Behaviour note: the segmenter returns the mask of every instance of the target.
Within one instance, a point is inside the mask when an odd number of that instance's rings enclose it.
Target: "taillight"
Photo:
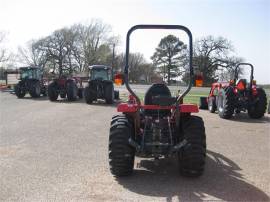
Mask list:
[[[252,88],[252,95],[256,96],[258,93],[256,88]]]
[[[245,89],[245,85],[243,81],[240,81],[237,85],[237,89],[240,90],[244,90]]]

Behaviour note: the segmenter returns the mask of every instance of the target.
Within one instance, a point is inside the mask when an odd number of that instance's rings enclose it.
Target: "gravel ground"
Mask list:
[[[110,175],[108,163],[108,133],[111,116],[116,113],[115,105],[109,106],[102,103],[87,105],[81,100],[74,102],[63,100],[55,102],[49,102],[46,98],[32,99],[28,97],[19,100],[14,95],[0,92],[0,201],[169,201],[193,201],[212,200],[235,201],[270,201],[270,140],[269,136],[270,126],[270,116],[268,115],[259,120],[250,120],[246,114],[237,115],[230,120],[222,120],[216,115],[202,110],[198,115],[204,118],[206,128],[208,149],[205,173],[202,177],[195,179],[181,177],[177,170],[177,162],[173,159],[161,160],[157,166],[152,160],[136,158],[135,169],[133,176],[124,178],[118,180]]]

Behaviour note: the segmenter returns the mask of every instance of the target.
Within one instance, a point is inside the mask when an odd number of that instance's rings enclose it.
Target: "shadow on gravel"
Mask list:
[[[247,113],[240,113],[235,115],[230,119],[228,120],[239,122],[254,123],[270,123],[270,118],[269,116],[265,116],[259,119],[253,119],[249,117]]]
[[[119,178],[117,179],[119,184],[131,191],[139,194],[156,197],[165,197],[168,202],[176,198],[180,201],[200,201],[212,199],[218,199],[226,201],[268,201],[270,200],[269,196],[257,187],[245,181],[245,178],[238,172],[242,170],[238,165],[229,159],[222,155],[209,150],[207,153],[207,159],[205,173],[199,178],[189,178],[181,177],[178,172],[176,160],[171,159],[171,160],[166,159],[160,160],[159,165],[156,166],[152,160],[142,160],[140,165],[143,170],[135,170],[133,175],[131,177]]]

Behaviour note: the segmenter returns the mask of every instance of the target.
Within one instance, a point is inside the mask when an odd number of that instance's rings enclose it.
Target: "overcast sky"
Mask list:
[[[187,26],[192,32],[195,39],[208,35],[221,36],[225,37],[231,41],[235,48],[236,55],[243,58],[255,66],[255,79],[260,83],[270,83],[270,0],[159,0],[76,0],[72,1],[66,0],[0,0],[0,30],[8,31],[8,41],[7,45],[15,51],[19,45],[23,45],[31,39],[45,36],[57,29],[80,22],[86,22],[94,18],[102,19],[104,23],[112,25],[113,32],[121,37],[121,44],[117,49],[118,53],[124,51],[125,41],[125,36],[128,29],[135,24],[178,24]],[[140,32],[132,38],[132,51],[139,51],[144,53],[147,59],[151,56],[159,40],[160,33],[154,34],[151,32],[144,33]],[[180,38],[182,39],[183,35],[179,34]]]

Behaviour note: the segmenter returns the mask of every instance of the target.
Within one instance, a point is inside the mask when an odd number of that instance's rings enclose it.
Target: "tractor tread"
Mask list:
[[[265,111],[266,113],[267,103],[267,99],[265,91],[261,88],[257,88],[257,99],[258,99],[256,103],[248,108],[248,113],[249,117],[254,119],[258,119],[264,116]]]
[[[187,140],[187,144],[184,148],[183,151],[179,152],[179,159],[180,173],[185,176],[192,177],[198,177],[203,174],[205,164],[206,150],[206,140],[205,129],[203,120],[199,117],[195,116],[189,116],[182,121],[182,128],[184,136],[183,137]]]
[[[223,106],[221,106],[221,104],[218,99],[218,113],[221,118],[226,119],[230,119],[232,116],[234,112],[234,110],[235,96],[233,92],[233,88],[231,86],[227,86],[229,87],[222,88],[219,94],[219,96],[223,96]]]
[[[132,138],[133,129],[132,125],[128,119],[129,118],[123,118],[126,116],[117,116],[113,118],[110,130],[109,141],[109,160],[110,170],[113,175],[117,177],[126,176],[132,174],[133,170],[135,153],[135,149],[134,148],[130,146],[128,141],[131,136]]]

